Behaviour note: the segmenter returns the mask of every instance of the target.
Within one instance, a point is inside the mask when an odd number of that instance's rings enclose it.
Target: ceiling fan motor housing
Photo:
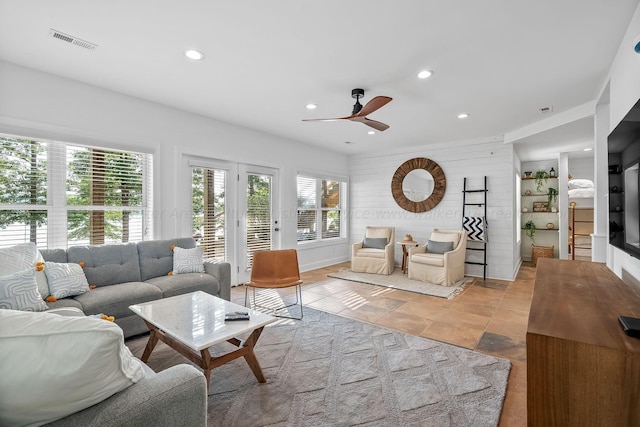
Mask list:
[[[354,115],[360,112],[363,107],[361,103],[360,105],[359,98],[364,96],[364,90],[360,88],[357,88],[352,90],[352,98],[356,98],[356,102],[354,105],[352,113]]]

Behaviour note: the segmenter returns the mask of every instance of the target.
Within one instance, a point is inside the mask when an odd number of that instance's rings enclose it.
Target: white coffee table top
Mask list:
[[[160,329],[170,336],[183,343],[194,350],[199,351],[247,332],[252,331],[275,321],[275,317],[235,304],[201,291],[185,294],[130,306],[131,310],[142,318]],[[245,311],[249,313],[250,320],[244,321],[224,321],[225,314],[236,311]]]

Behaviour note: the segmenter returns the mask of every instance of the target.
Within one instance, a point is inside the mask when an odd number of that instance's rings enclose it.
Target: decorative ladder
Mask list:
[[[471,251],[479,251],[483,252],[483,262],[475,261],[465,261],[465,264],[479,265],[483,265],[483,280],[486,280],[487,262],[487,221],[486,217],[487,197],[487,177],[484,175],[484,189],[467,190],[467,177],[464,178],[463,193],[463,208],[462,221],[463,229],[468,232],[468,243],[478,244],[482,246],[470,246],[467,244],[466,250]],[[477,201],[469,202],[466,195],[470,193],[483,193],[483,197],[482,202]],[[469,216],[470,211],[473,211],[474,216]]]

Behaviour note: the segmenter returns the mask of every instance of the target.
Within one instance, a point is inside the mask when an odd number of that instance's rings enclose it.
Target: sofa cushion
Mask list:
[[[444,255],[440,254],[430,253],[419,253],[411,255],[411,261],[416,263],[429,265],[443,267],[444,265]]]
[[[43,260],[39,251],[34,243],[28,242],[29,243],[20,244],[0,249],[0,276],[4,276],[22,271],[28,268],[35,267],[37,262]],[[46,278],[44,272],[36,270],[35,277],[39,292],[43,300],[49,295],[49,291]]]
[[[82,268],[79,264],[71,263],[65,263],[45,262],[45,271],[51,295],[58,299],[81,294],[89,291],[89,286]]]
[[[213,295],[218,295],[220,291],[220,285],[217,279],[209,274],[201,273],[188,273],[179,275],[167,276],[163,276],[150,279],[146,282],[159,288],[162,292],[163,298],[169,297],[186,293],[194,292],[200,290]]]
[[[173,251],[173,267],[172,274],[177,275],[177,274],[194,273],[203,273],[204,271],[203,259],[204,251],[204,247],[199,247],[187,249],[181,248],[176,246]]]
[[[195,241],[191,238],[178,238],[178,239],[146,241],[140,242],[136,245],[139,257],[141,280],[146,281],[154,277],[165,276],[173,270],[173,252],[172,247],[178,247],[187,249],[196,248]]]
[[[48,308],[39,292],[35,277],[36,268],[33,266],[15,273],[0,277],[0,309],[7,309],[33,311],[42,311]]]
[[[70,298],[66,298],[58,299],[53,302],[47,302],[49,309],[53,309],[70,307],[77,308],[81,310],[83,309],[82,305],[72,297],[68,297]]]
[[[68,248],[68,262],[73,263],[79,263],[84,262],[84,272],[89,284],[98,287],[127,282],[141,282],[138,253],[135,242],[127,244],[114,244],[91,246],[76,246]]]
[[[64,263],[68,262],[67,258],[67,254],[66,250],[62,249],[39,249],[40,252],[45,262],[50,261],[48,262],[53,262]]]
[[[154,300],[162,298],[162,292],[156,287],[150,284],[141,282],[129,282],[111,286],[107,286],[99,287],[73,298],[81,304],[85,314],[89,315],[102,313],[116,318],[130,316],[134,314],[128,309],[130,305]]]
[[[116,325],[100,319],[84,317],[70,317],[47,313],[32,313],[9,310],[0,310],[0,383],[0,425],[39,425],[56,420],[91,406],[126,388],[144,378],[144,372],[139,361],[134,358],[124,343],[122,330]]]

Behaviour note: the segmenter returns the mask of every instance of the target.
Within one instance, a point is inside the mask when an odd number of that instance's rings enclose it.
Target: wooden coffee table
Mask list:
[[[275,321],[275,317],[232,303],[204,292],[199,291],[134,305],[128,307],[145,321],[150,331],[150,336],[141,360],[146,363],[158,341],[162,341],[203,369],[208,388],[212,369],[243,356],[259,382],[266,382],[260,366],[254,352],[254,348],[263,330],[264,326]],[[209,347],[224,341],[234,344],[238,349],[217,357],[212,357],[209,351]],[[250,320],[225,322],[225,313],[244,311],[249,312]],[[244,340],[236,337],[249,334]]]

